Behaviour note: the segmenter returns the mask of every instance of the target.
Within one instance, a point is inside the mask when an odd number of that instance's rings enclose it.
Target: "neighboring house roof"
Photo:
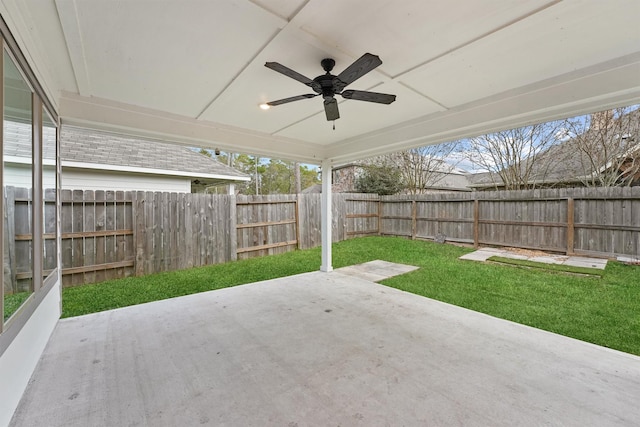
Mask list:
[[[426,189],[444,191],[472,191],[469,187],[470,182],[468,178],[469,174],[462,174],[455,172],[444,173],[442,172],[434,172],[433,184],[428,185]]]
[[[302,193],[305,194],[318,194],[322,192],[322,185],[320,184],[315,184],[302,190]]]
[[[592,171],[584,165],[589,165],[590,161],[598,158],[598,156],[589,156],[582,150],[578,148],[579,141],[576,137],[551,147],[546,151],[539,154],[534,163],[528,184],[544,185],[559,184],[577,184],[587,180]],[[619,144],[619,137],[631,138],[627,141],[636,142],[635,153],[625,153],[627,156],[631,154],[636,155],[640,149],[640,109],[629,113],[631,122],[635,124],[627,135],[611,135],[608,140],[610,144]],[[491,172],[485,172],[468,176],[471,188],[478,188],[503,187],[503,182],[499,175]],[[595,169],[602,172],[612,166],[605,163],[607,159],[603,157],[601,164],[595,165]],[[589,137],[590,130],[582,136]],[[526,167],[526,159],[522,167]]]
[[[68,126],[63,126],[61,134],[61,156],[62,166],[89,169],[97,169],[179,176],[204,179],[213,183],[222,183],[230,181],[250,181],[249,176],[219,162],[215,159],[201,154],[187,147],[161,142],[112,134],[98,131]]]
[[[199,180],[210,185],[239,181],[250,181],[249,176],[219,162],[215,159],[198,153],[187,147],[155,141],[123,136],[92,130],[67,126],[63,126],[61,134],[61,161],[63,168],[71,168],[126,172],[176,176]],[[4,139],[4,156],[12,163],[29,163],[31,156],[31,124],[5,120]],[[56,134],[45,127],[43,134],[45,141],[45,149],[43,154],[45,159],[55,159],[54,144]]]

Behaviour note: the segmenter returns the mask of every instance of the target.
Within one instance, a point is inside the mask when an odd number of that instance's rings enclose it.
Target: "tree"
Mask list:
[[[408,193],[413,194],[417,194],[424,193],[429,187],[434,186],[448,174],[455,170],[455,165],[444,161],[457,151],[460,144],[457,141],[452,143],[440,144],[416,148],[399,152],[391,155],[392,160],[397,164],[400,170],[401,179]]]
[[[262,194],[284,194],[295,193],[320,182],[317,171],[299,163],[276,159],[270,159],[244,154],[222,152],[216,155],[218,161],[251,176],[251,182],[235,184],[241,194],[251,195]],[[202,148],[198,151],[205,156],[213,157],[212,151]]]
[[[262,185],[262,194],[288,194],[293,192],[295,184],[293,174],[293,169],[289,163],[278,159],[270,159],[264,168],[261,179]]]
[[[586,186],[610,187],[615,186],[628,186],[640,183],[640,110],[635,106],[599,112],[591,115],[587,120],[574,118],[566,120],[566,126],[572,137],[571,144],[575,151],[574,170],[575,176]]]
[[[381,195],[390,195],[395,194],[403,189],[400,170],[397,166],[383,165],[370,165],[364,167],[363,173],[356,178],[356,190],[363,193],[373,193]]]
[[[321,181],[318,174],[318,170],[310,168],[307,164],[299,166],[300,174],[300,186],[301,190],[303,190],[314,185],[319,184]]]
[[[242,172],[251,176],[251,181],[250,181],[239,188],[240,193],[250,195],[264,194],[262,190],[262,175],[266,168],[259,156],[253,156],[245,154],[238,154],[234,161],[233,167]]]
[[[302,190],[301,185],[302,185],[301,180],[301,174],[300,165],[297,161],[294,164],[294,182],[295,184],[294,191],[296,194],[301,193]]]
[[[539,161],[540,155],[553,146],[561,142],[560,134],[564,128],[564,121],[554,121],[517,128],[493,133],[471,138],[465,141],[467,159],[472,163],[487,171],[496,189],[503,187],[507,190],[532,189],[545,179],[549,171],[553,169],[554,163],[563,160],[552,156],[545,156],[543,161]]]
[[[275,159],[270,159],[266,165],[262,173],[262,194],[294,194],[299,192],[297,188],[299,186],[300,190],[319,183],[317,171],[311,169],[306,165],[301,166],[299,163]],[[299,176],[299,184],[296,183]]]

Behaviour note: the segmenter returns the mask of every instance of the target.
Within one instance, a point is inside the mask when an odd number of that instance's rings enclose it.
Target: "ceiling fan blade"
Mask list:
[[[321,88],[319,84],[313,80],[283,65],[276,62],[266,62],[265,67],[269,68],[284,75],[289,77],[302,83],[310,87],[315,91],[319,93],[321,92]]]
[[[324,104],[325,112],[327,120],[327,121],[331,121],[336,120],[340,118],[338,107],[338,104],[335,98],[328,99],[330,100],[325,99]]]
[[[265,104],[271,106],[276,106],[287,103],[304,99],[312,98],[317,96],[320,94],[302,94],[304,95],[300,95],[269,102]]]
[[[367,91],[351,90],[347,90],[340,93],[344,98],[349,99],[371,102],[379,103],[384,104],[389,104],[395,101],[396,95],[387,94]]]
[[[382,62],[378,56],[366,52],[363,56],[358,59],[338,75],[337,77],[340,83],[336,85],[339,92],[341,90],[345,87],[382,64]]]

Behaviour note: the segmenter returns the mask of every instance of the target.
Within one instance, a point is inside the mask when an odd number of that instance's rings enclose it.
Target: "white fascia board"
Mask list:
[[[4,164],[10,164],[25,165],[32,166],[32,161],[31,157],[9,156],[4,156]],[[55,166],[55,159],[43,159],[43,166]]]
[[[223,151],[260,155],[265,157],[280,158],[312,164],[320,164],[325,157],[325,146],[296,139],[283,137],[206,121],[95,97],[86,97],[63,91],[61,95],[59,113],[62,124],[85,127],[139,137],[157,139],[180,145],[192,147],[218,148]]]
[[[64,168],[85,169],[105,171],[127,172],[132,173],[148,174],[194,178],[218,179],[222,180],[239,181],[251,181],[250,176],[242,177],[218,174],[195,173],[184,171],[177,171],[161,169],[111,165],[87,163],[83,162],[62,161],[63,174],[64,172]]]

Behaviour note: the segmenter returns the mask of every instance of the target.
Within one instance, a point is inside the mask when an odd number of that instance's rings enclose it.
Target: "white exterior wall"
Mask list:
[[[40,358],[61,314],[61,293],[60,280],[52,287],[0,358],[0,376],[1,380],[0,395],[0,426],[8,425]]]
[[[32,173],[30,165],[9,164],[5,164],[4,173],[4,186],[25,187],[25,183],[29,183],[30,187]],[[45,167],[43,171],[43,189],[55,188],[55,169],[50,169]]]
[[[146,175],[133,173],[85,170],[70,170],[63,166],[61,181],[61,185],[62,189],[78,190],[101,190],[146,191],[175,192],[191,193],[191,179],[184,177],[174,177],[168,176]]]

